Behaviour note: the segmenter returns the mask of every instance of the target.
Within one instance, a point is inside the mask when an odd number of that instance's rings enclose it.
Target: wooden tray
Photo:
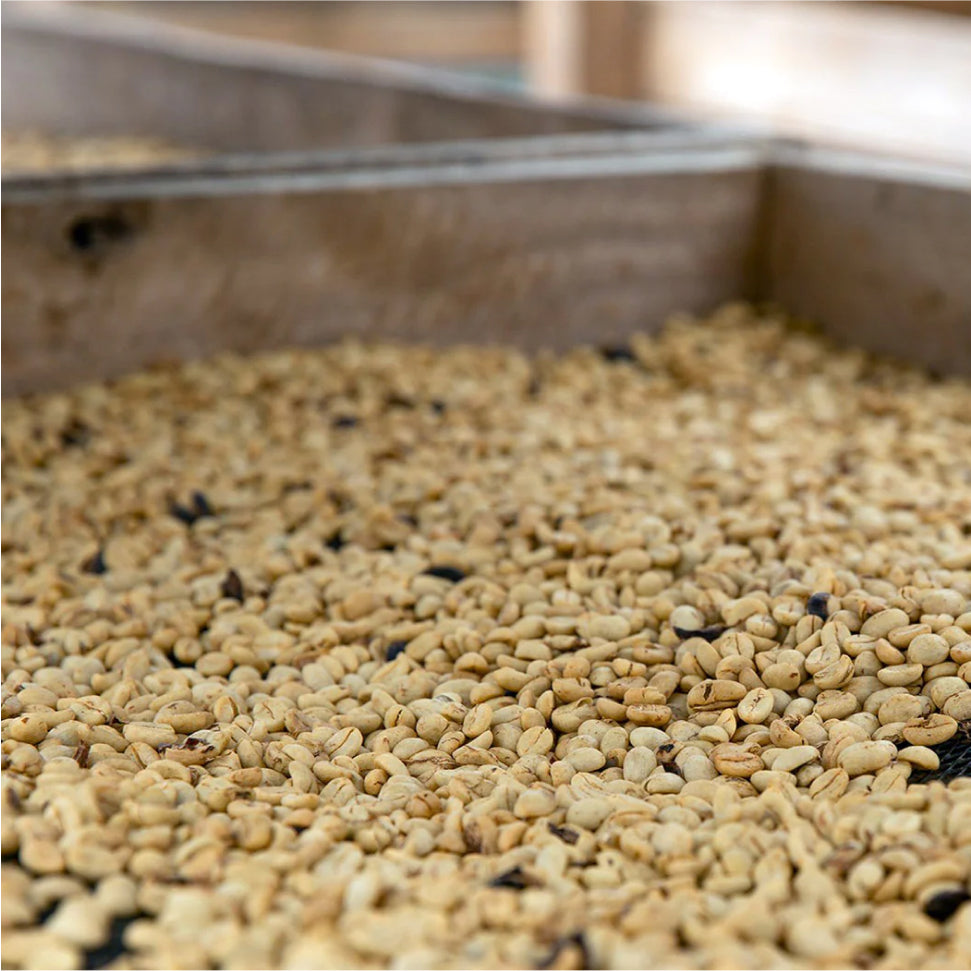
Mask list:
[[[654,329],[673,310],[703,311],[731,298],[780,301],[792,312],[815,319],[841,340],[948,371],[971,373],[971,179],[967,174],[743,140],[647,150],[643,137],[630,151],[457,161],[386,158],[382,164],[217,174],[169,173],[139,180],[122,176],[68,180],[57,186],[7,185],[3,198],[3,392],[15,394],[114,376],[157,360],[325,341],[351,331],[362,336],[437,341],[513,341],[529,347],[617,341],[636,329]]]
[[[551,104],[537,101],[485,81],[468,80],[450,73],[358,56],[270,42],[230,38],[135,17],[64,5],[4,3],[2,123],[7,130],[27,129],[60,136],[143,135],[214,153],[286,152],[466,139],[485,139],[627,129],[689,128],[688,123],[672,112],[649,106],[588,99]]]
[[[529,347],[618,342],[633,331],[655,329],[674,310],[704,312],[731,298],[777,301],[796,314],[816,320],[837,339],[949,372],[971,374],[971,172],[822,151],[731,132],[617,120],[624,112],[607,105],[564,109],[431,86],[426,73],[393,66],[396,80],[369,71],[321,74],[322,54],[206,37],[172,28],[150,38],[124,18],[75,18],[71,9],[11,16],[5,9],[4,54],[14,28],[31,41],[3,66],[17,76],[34,114],[56,130],[103,131],[108,115],[128,135],[140,118],[147,133],[189,143],[208,132],[213,147],[231,154],[144,171],[3,180],[3,394],[14,395],[107,378],[162,360],[328,341],[345,334],[423,341],[510,341]],[[45,56],[62,84],[88,77],[86,121],[72,114],[40,81]],[[111,80],[153,63],[157,82],[111,95]],[[358,148],[339,147],[346,118],[357,119]],[[273,97],[287,104],[302,90],[304,109],[275,117]],[[446,129],[472,138],[443,142]],[[536,136],[542,118],[553,134]],[[334,101],[317,104],[325,87]]]

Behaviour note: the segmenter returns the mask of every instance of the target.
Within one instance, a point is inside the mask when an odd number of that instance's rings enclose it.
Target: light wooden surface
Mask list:
[[[710,120],[772,126],[780,133],[846,147],[934,160],[971,163],[971,18],[966,16],[971,4],[912,3],[700,2],[532,2],[526,3],[527,75],[541,92],[556,96],[596,93],[621,98],[642,98]]]
[[[573,0],[526,0],[521,6],[524,68],[525,78],[530,90],[539,95],[554,98],[577,94],[583,89],[581,24],[578,4]]]
[[[642,97],[644,36],[647,13],[646,5],[640,2],[561,0],[527,0],[522,5],[522,23],[526,80],[533,90],[541,94],[556,97],[584,94],[621,99],[637,99]]]
[[[176,47],[145,25],[84,29],[81,49],[49,38],[17,61],[5,56],[4,124],[11,92],[70,124],[79,124],[75,94],[88,109],[87,125],[102,111],[129,134],[133,120],[188,124],[211,140],[252,139],[255,126],[268,148],[303,147],[311,132],[313,149],[306,157],[210,163],[142,178],[119,176],[3,185],[3,392],[8,395],[110,377],[164,358],[327,341],[346,333],[435,341],[504,340],[528,346],[619,341],[634,330],[652,329],[675,309],[705,311],[724,300],[742,297],[781,299],[794,311],[816,318],[837,338],[949,371],[971,374],[971,179],[962,169],[945,173],[696,132],[679,147],[672,134],[569,134],[618,114],[588,107],[573,113],[504,98],[478,97],[420,71],[212,37],[200,41],[181,31]],[[558,138],[484,146],[399,147],[319,156],[321,131],[339,140],[353,121],[368,144],[441,137],[443,126],[481,136],[535,134],[541,124]],[[147,59],[154,73],[133,99],[117,83],[142,70]],[[239,104],[258,105],[255,116],[225,114]],[[181,122],[171,105],[191,107]]]
[[[856,148],[938,160],[971,163],[971,20],[907,6],[835,3],[662,2],[652,5],[649,29],[645,35],[643,95],[680,108],[703,111],[711,117],[770,122],[784,133]]]
[[[646,99],[693,114],[697,119],[773,126],[781,133],[854,148],[929,159],[971,162],[971,4],[964,3],[642,2],[635,0],[524,0],[520,2],[291,2],[95,3],[226,34],[273,38],[299,44],[465,68],[491,64],[512,78],[521,73],[535,93],[554,98],[591,94],[624,99]]]
[[[210,180],[171,173],[139,183],[120,176],[4,193],[2,218],[4,395],[17,394],[119,375],[160,360],[326,342],[347,334],[437,343],[502,341],[528,348],[623,341],[631,332],[655,329],[675,310],[703,312],[731,299],[775,300],[822,325],[836,340],[954,373],[971,374],[971,276],[965,270],[971,243],[971,178],[956,170],[940,171],[786,147],[740,143],[654,153],[634,144],[613,154],[505,157],[461,164],[434,158],[365,169],[352,160],[343,168],[214,176]]]
[[[677,308],[705,312],[730,296],[753,295],[760,174],[751,149],[730,149],[651,156],[643,152],[602,158],[488,162],[482,165],[410,167],[362,174],[353,164],[346,172],[273,175],[235,183],[192,184],[187,196],[172,182],[116,194],[102,183],[99,198],[18,200],[5,193],[2,220],[3,296],[3,394],[11,395],[115,376],[162,359],[186,359],[229,349],[245,352],[280,346],[318,344],[347,335],[433,342],[505,342],[530,347],[619,342],[635,330],[655,328]]]
[[[971,273],[967,272],[971,243],[971,175],[955,171],[948,177],[925,178],[919,168],[834,152],[781,149],[766,183],[763,294],[792,313],[820,323],[836,340],[932,369],[935,373],[971,375]]]
[[[146,135],[191,148],[238,152],[286,151],[464,139],[496,138],[671,125],[671,119],[640,105],[543,104],[517,93],[448,72],[334,52],[227,37],[73,5],[15,4],[4,8],[3,51],[3,126],[61,136]]]

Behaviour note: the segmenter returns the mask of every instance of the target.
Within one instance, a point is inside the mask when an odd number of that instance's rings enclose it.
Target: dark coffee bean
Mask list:
[[[569,828],[557,826],[556,824],[548,823],[548,828],[551,833],[570,845],[575,845],[579,839],[579,833]]]
[[[538,881],[526,874],[519,865],[511,869],[500,874],[494,878],[489,882],[489,886],[495,888],[506,888],[520,890],[530,886],[538,886]]]
[[[127,950],[123,940],[124,934],[128,926],[136,920],[148,916],[144,913],[139,913],[135,915],[114,918],[109,929],[109,935],[107,941],[96,948],[86,951],[84,959],[84,968],[89,969],[98,969],[103,968],[125,955]]]
[[[197,518],[214,516],[214,512],[207,498],[203,492],[196,490],[191,495],[192,506]]]
[[[932,896],[924,905],[923,909],[925,914],[934,920],[941,923],[945,922],[951,918],[961,906],[971,900],[971,896],[964,889],[956,889],[942,891]]]
[[[697,630],[690,630],[678,627],[674,627],[674,631],[680,638],[685,639],[693,637],[700,637],[711,643],[724,633],[727,628],[720,626],[710,626]]]
[[[214,512],[207,498],[203,492],[196,490],[190,494],[190,505],[186,506],[178,502],[170,502],[169,513],[190,527],[198,518],[213,516]]]
[[[176,502],[172,502],[169,507],[169,511],[171,515],[187,525],[192,526],[198,517],[197,514],[190,509],[181,504]]]
[[[389,644],[386,650],[386,661],[392,661],[404,652],[409,642],[405,640],[395,640]]]
[[[825,621],[829,617],[828,608],[829,594],[820,592],[812,595],[807,602],[807,613],[813,616],[819,617]]]
[[[606,360],[610,362],[633,362],[637,360],[636,356],[628,345],[613,345],[600,347],[601,356]]]
[[[353,428],[357,425],[359,421],[357,417],[350,415],[340,415],[335,418],[332,423],[332,427],[339,429]]]
[[[334,551],[339,551],[346,545],[342,533],[340,529],[336,529],[325,541],[325,546]]]
[[[90,748],[88,742],[80,741],[76,748],[73,758],[80,768],[87,768],[89,764],[89,754]]]
[[[243,603],[245,598],[243,585],[240,577],[235,570],[230,569],[221,584],[220,589],[221,595],[225,598],[231,598]]]
[[[97,575],[103,575],[108,569],[104,556],[103,550],[99,549],[90,557],[83,561],[81,568],[84,572]]]
[[[444,579],[456,583],[462,580],[466,577],[466,573],[455,567],[444,565],[434,565],[421,572],[424,574]]]
[[[90,440],[90,428],[82,421],[76,418],[72,418],[64,427],[60,433],[60,441],[63,447],[83,446]]]

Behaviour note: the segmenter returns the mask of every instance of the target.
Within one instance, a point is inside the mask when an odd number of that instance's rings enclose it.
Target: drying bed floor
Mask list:
[[[839,349],[733,306],[706,321],[674,320],[660,337],[530,359],[509,348],[431,349],[345,343],[328,349],[209,360],[58,394],[7,402],[3,412],[3,965],[12,968],[397,967],[966,968],[971,962],[971,778],[916,782],[939,769],[936,745],[961,745],[971,714],[971,387]]]

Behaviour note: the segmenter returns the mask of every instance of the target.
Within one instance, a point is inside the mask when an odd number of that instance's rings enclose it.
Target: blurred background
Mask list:
[[[597,323],[602,342],[680,309],[704,311],[732,296],[766,296],[884,352],[898,331],[920,334],[923,359],[948,366],[965,336],[971,279],[967,273],[971,153],[971,3],[643,2],[636,0],[522,0],[359,2],[6,2],[2,2],[4,247],[11,283],[3,292],[3,308],[16,323],[11,386],[25,391],[70,381],[82,362],[86,373],[106,377],[158,359],[289,343],[317,343],[350,331],[462,340],[474,329],[499,338],[531,331],[539,317],[559,343]],[[763,134],[802,139],[804,147],[765,151]],[[836,146],[885,156],[849,159],[824,150]],[[124,339],[91,342],[110,328]]]
[[[971,3],[965,2],[686,2],[583,2],[579,0],[491,0],[454,2],[194,2],[82,3],[230,35],[254,37],[416,63],[485,77],[549,98],[583,95],[655,101],[701,118],[770,125],[780,132],[830,144],[932,160],[971,162]]]

